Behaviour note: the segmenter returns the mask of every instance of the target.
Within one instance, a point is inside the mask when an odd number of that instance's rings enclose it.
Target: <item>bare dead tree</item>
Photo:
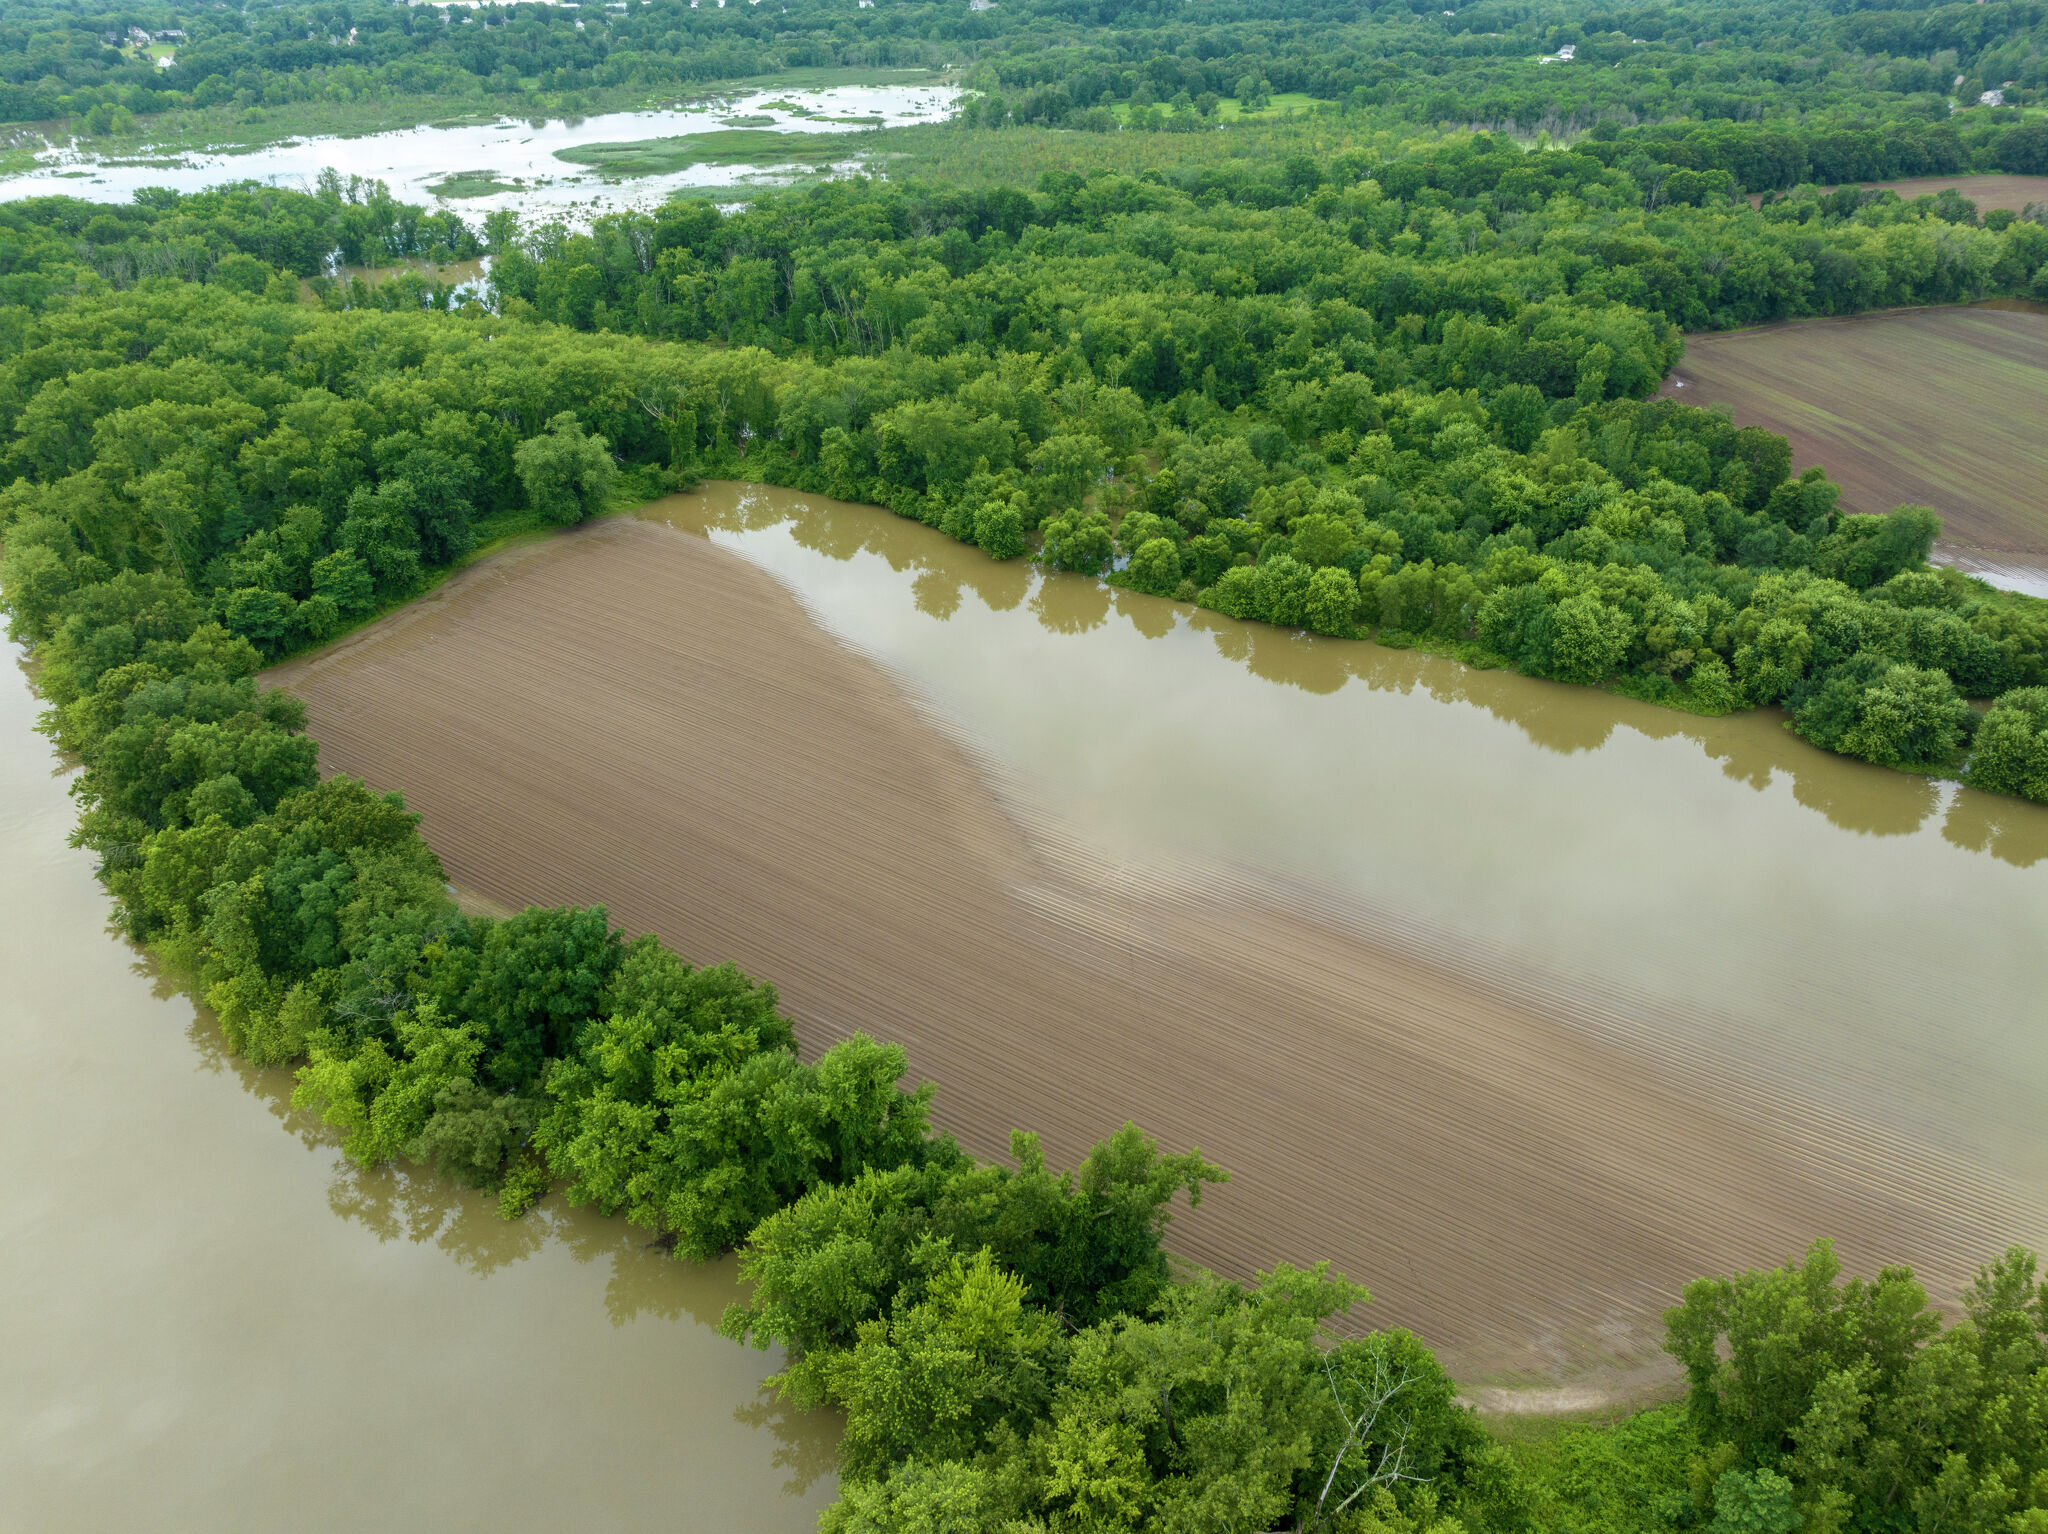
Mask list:
[[[381,991],[367,989],[334,1005],[332,1011],[337,1018],[356,1023],[367,1023],[373,1026],[387,1026],[396,1014],[409,1008],[415,999],[409,994],[401,991]]]
[[[634,393],[633,400],[658,426],[668,443],[671,464],[680,465],[695,451],[695,419],[685,420],[684,395],[674,383],[662,382],[643,387]]]
[[[1405,1483],[1420,1484],[1430,1479],[1409,1469],[1413,1416],[1396,1416],[1396,1403],[1412,1381],[1412,1373],[1405,1365],[1396,1376],[1383,1355],[1374,1354],[1370,1379],[1358,1383],[1340,1377],[1335,1350],[1324,1356],[1323,1367],[1335,1407],[1347,1430],[1333,1457],[1318,1499],[1300,1525],[1301,1534],[1327,1526],[1369,1491]],[[1383,1421],[1392,1430],[1382,1434]]]

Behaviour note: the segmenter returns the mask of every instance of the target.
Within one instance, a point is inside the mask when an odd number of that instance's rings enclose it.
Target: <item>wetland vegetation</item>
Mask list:
[[[1357,1328],[1365,1291],[1324,1267],[1274,1263],[1250,1283],[1173,1269],[1162,1243],[1170,1209],[1226,1180],[1220,1166],[1126,1126],[1060,1173],[1027,1134],[991,1161],[937,1131],[904,1047],[858,1034],[804,1057],[772,985],[623,931],[595,904],[466,915],[403,800],[320,772],[301,703],[256,673],[411,598],[495,539],[586,522],[622,500],[720,473],[880,504],[966,544],[1284,629],[1415,646],[1712,714],[1771,704],[1821,748],[2048,802],[2048,606],[1927,565],[1941,521],[1920,506],[1848,515],[1833,481],[1771,432],[1654,395],[1692,329],[2048,292],[2048,229],[2037,214],[1812,184],[2048,169],[2038,4],[1838,12],[1823,5],[1563,8],[1159,10],[1115,26],[1071,6],[699,8],[148,10],[144,32],[179,32],[167,66],[118,19],[25,3],[0,24],[0,120],[69,121],[107,144],[196,112],[409,111],[428,101],[549,110],[797,67],[958,66],[973,89],[958,123],[918,132],[916,177],[593,219],[588,230],[411,208],[372,182],[12,204],[0,212],[0,590],[78,775],[79,843],[97,853],[123,929],[191,978],[245,1061],[297,1068],[294,1101],[335,1128],[364,1167],[405,1160],[492,1192],[515,1219],[553,1186],[700,1259],[737,1248],[755,1287],[728,1332],[788,1348],[787,1398],[846,1414],[835,1530],[1327,1528],[1374,1534],[1552,1530],[2036,1530],[2048,1512],[2048,1295],[2027,1252],[1996,1258],[1943,1317],[1906,1269],[1847,1279],[1824,1241],[1782,1268],[1693,1283],[1666,1319],[1687,1399],[1610,1426],[1507,1444],[1490,1435],[1416,1336]],[[450,260],[493,257],[483,297],[420,278],[339,284],[334,264]]]
[[[846,157],[860,146],[859,136],[848,134],[787,134],[755,126],[737,126],[718,131],[633,142],[607,142],[563,151],[560,157],[573,164],[587,165],[607,175],[628,176],[666,173],[694,165],[769,165],[792,162],[829,165],[834,159]]]

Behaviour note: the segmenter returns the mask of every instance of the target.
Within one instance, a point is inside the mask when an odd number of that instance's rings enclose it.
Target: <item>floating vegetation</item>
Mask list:
[[[461,199],[486,196],[517,191],[525,184],[517,178],[501,180],[495,172],[485,169],[472,169],[453,172],[438,181],[429,184],[427,190],[436,197]]]

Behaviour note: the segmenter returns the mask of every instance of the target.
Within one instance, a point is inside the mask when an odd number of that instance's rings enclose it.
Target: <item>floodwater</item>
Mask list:
[[[534,123],[510,118],[479,126],[422,127],[360,136],[295,138],[249,151],[154,155],[145,145],[134,157],[95,158],[67,148],[48,151],[32,171],[0,179],[0,200],[62,194],[102,202],[125,202],[144,187],[167,187],[187,193],[246,179],[309,191],[323,170],[384,181],[400,201],[436,205],[432,188],[456,172],[486,171],[517,189],[438,202],[475,222],[484,212],[505,207],[528,215],[557,214],[581,223],[597,212],[658,206],[682,187],[738,187],[780,174],[744,165],[695,165],[676,172],[621,181],[557,158],[560,151],[591,144],[635,141],[717,131],[742,118],[746,126],[787,133],[843,133],[871,120],[890,127],[943,120],[960,94],[956,86],[932,84],[765,90],[676,109],[615,113]]]
[[[1995,587],[2048,600],[2048,567],[1997,556],[1987,556],[1983,552],[1937,545],[1934,551],[1935,562],[1950,565]]]
[[[89,856],[65,846],[74,811],[46,742],[30,730],[39,707],[15,664],[0,666],[0,926],[0,1119],[10,1173],[0,1197],[0,1523],[17,1529],[563,1529],[589,1525],[717,1530],[808,1530],[835,1492],[833,1419],[787,1413],[759,1390],[775,1359],[720,1339],[713,1328],[735,1289],[730,1267],[694,1268],[649,1251],[626,1225],[548,1203],[522,1223],[501,1223],[491,1201],[429,1178],[352,1172],[327,1134],[288,1109],[289,1075],[248,1069],[224,1055],[212,1024],[111,933]]]
[[[2012,1239],[2048,1237],[2048,944],[2048,809],[1862,764],[1806,746],[1771,713],[1708,721],[1600,693],[1366,644],[1299,635],[985,556],[891,513],[760,486],[720,485],[653,504],[641,514],[709,537],[779,577],[823,626],[892,670],[929,715],[969,745],[1025,823],[1062,826],[1115,863],[1227,870],[1468,974],[1559,997],[1597,999],[1601,1014],[1636,1020],[1614,1043],[1643,1056],[1782,1087],[1822,1134],[1839,1125],[1917,1145],[2040,1219]]]

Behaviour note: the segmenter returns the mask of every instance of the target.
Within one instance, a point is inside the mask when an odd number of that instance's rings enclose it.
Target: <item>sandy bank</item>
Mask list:
[[[1692,1275],[1781,1258],[1824,1232],[1860,1265],[1910,1255],[1950,1272],[1997,1249],[2011,1226],[1948,1169],[1748,1081],[1603,1045],[1638,1020],[1590,1017],[1583,998],[1514,994],[1512,977],[1465,975],[1376,945],[1329,914],[1290,908],[1260,889],[1102,862],[1052,828],[1016,826],[973,764],[877,666],[832,641],[774,579],[699,538],[620,519],[488,561],[347,643],[276,674],[306,699],[326,767],[404,790],[454,880],[500,903],[603,902],[628,930],[655,930],[689,956],[733,959],[777,984],[809,1052],[857,1028],[906,1044],[914,1073],[939,1082],[938,1119],[979,1153],[1000,1153],[1011,1125],[1041,1129],[1055,1158],[1069,1160],[1128,1117],[1176,1147],[1199,1143],[1235,1180],[1173,1228],[1175,1249],[1230,1272],[1326,1257],[1373,1288],[1372,1321],[1417,1328],[1465,1379],[1506,1383],[1655,1377],[1663,1309]]]

